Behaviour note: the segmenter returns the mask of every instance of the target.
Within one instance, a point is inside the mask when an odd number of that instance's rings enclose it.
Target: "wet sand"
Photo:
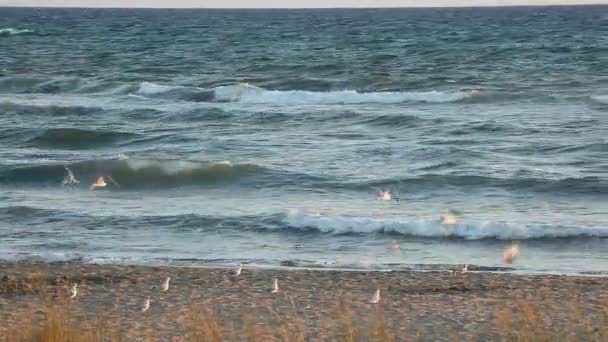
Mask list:
[[[364,335],[373,330],[374,324],[382,321],[399,340],[431,340],[435,341],[492,340],[510,330],[531,329],[523,323],[533,321],[538,325],[573,335],[576,340],[608,341],[607,325],[608,307],[608,277],[594,277],[546,275],[522,275],[469,272],[465,274],[445,272],[379,272],[311,270],[274,270],[245,268],[240,276],[234,276],[235,269],[180,267],[110,266],[103,265],[23,263],[0,263],[0,336],[10,336],[10,332],[27,318],[34,321],[45,317],[44,308],[56,302],[64,303],[73,316],[83,320],[96,318],[109,313],[120,331],[135,340],[179,341],[188,334],[189,323],[202,310],[209,313],[222,324],[222,330],[240,340],[249,325],[255,329],[301,331],[307,340],[327,340],[339,327],[341,318],[350,317]],[[78,296],[73,300],[67,299],[71,283],[80,283]],[[377,287],[381,289],[382,299],[378,305],[368,303]],[[168,275],[172,278],[170,289],[161,294],[160,285]],[[279,279],[280,293],[270,294],[274,277]],[[147,296],[151,297],[151,307],[145,314],[140,311]],[[265,336],[260,340],[287,340],[280,336]]]

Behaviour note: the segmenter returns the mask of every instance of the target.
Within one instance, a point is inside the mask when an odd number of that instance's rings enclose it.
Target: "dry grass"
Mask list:
[[[478,329],[463,335],[460,331],[454,331],[452,336],[432,335],[435,331],[420,329],[420,324],[428,324],[428,319],[417,316],[423,314],[420,303],[397,310],[403,317],[391,317],[388,302],[377,306],[361,305],[351,298],[348,288],[333,300],[331,292],[318,294],[329,307],[313,309],[303,307],[302,297],[286,295],[281,300],[256,303],[252,306],[235,307],[229,314],[221,303],[205,302],[201,305],[160,303],[144,315],[138,313],[140,302],[136,302],[126,311],[124,302],[120,305],[97,307],[95,314],[81,302],[70,302],[66,292],[71,283],[68,279],[49,277],[42,273],[32,273],[20,278],[3,278],[0,282],[0,328],[5,327],[4,334],[0,333],[0,341],[14,342],[29,341],[53,342],[142,341],[168,340],[166,325],[170,326],[169,336],[178,336],[172,341],[212,342],[227,341],[310,341],[411,341],[440,339],[449,341],[482,340],[535,342],[554,341],[608,341],[608,307],[602,298],[582,309],[580,303],[585,299],[574,297],[558,304],[536,292],[535,298],[493,299],[498,309]],[[3,307],[2,298],[23,298],[21,307]],[[316,315],[315,311],[324,311],[324,315]],[[163,330],[159,328],[159,322],[164,324]],[[87,297],[86,288],[82,298]]]
[[[414,335],[399,336],[396,330],[388,324],[380,307],[367,317],[358,316],[349,309],[348,303],[343,302],[336,308],[334,320],[320,324],[314,331],[307,329],[304,321],[296,315],[283,320],[276,316],[269,323],[262,323],[249,313],[243,311],[242,318],[235,320],[226,320],[211,308],[190,306],[181,308],[181,316],[177,321],[183,336],[180,340],[197,342],[242,341],[302,341],[313,340],[353,342],[358,341],[394,341],[401,340],[410,341],[422,339]],[[120,331],[122,318],[113,318],[110,312],[100,313],[88,319],[73,309],[67,301],[47,305],[39,312],[31,312],[25,317],[20,317],[20,323],[10,329],[8,335],[4,336],[4,341],[79,342],[150,340],[157,340],[153,327],[134,325],[131,329]],[[492,340],[532,342],[554,341],[605,341],[608,337],[604,327],[606,311],[599,321],[595,315],[593,319],[572,305],[572,318],[566,326],[553,326],[551,312],[541,305],[520,301],[495,313],[494,321],[496,328],[492,334]],[[455,337],[449,340],[459,341]],[[268,314],[273,315],[271,308]]]

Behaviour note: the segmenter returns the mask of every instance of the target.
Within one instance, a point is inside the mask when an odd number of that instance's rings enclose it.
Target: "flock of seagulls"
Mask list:
[[[440,223],[449,227],[449,226],[464,222],[463,214],[459,211],[451,209],[440,217]],[[504,251],[502,260],[506,263],[512,263],[519,253],[519,243],[514,240]],[[119,184],[109,176],[99,176],[95,182],[89,187],[92,191],[106,188],[108,185],[106,178],[119,188]],[[377,191],[377,199],[387,202],[395,201],[400,203],[400,199],[393,191],[381,189]],[[72,171],[65,165],[65,172],[63,184],[72,186],[81,183],[75,177]],[[379,287],[374,293],[369,303],[374,304],[379,304],[382,298]],[[162,293],[168,292],[170,285],[171,277],[167,277],[160,287]],[[147,296],[140,313],[144,313],[150,309],[151,303],[150,296]],[[279,292],[279,282],[278,278],[274,278],[271,294],[275,294]],[[73,284],[71,290],[70,299],[76,298],[78,291],[78,284]],[[396,251],[400,249],[400,244],[396,241],[391,241],[390,250]],[[240,263],[234,274],[236,276],[241,276],[244,265]],[[459,273],[467,273],[470,267],[466,263]]]
[[[440,217],[440,223],[446,227],[446,236],[450,236],[450,230],[453,225],[464,223],[464,216],[462,212],[454,209],[450,209]],[[519,242],[514,241],[505,249],[502,260],[506,263],[511,264],[518,255],[519,253]],[[400,199],[390,190],[379,189],[381,190],[377,190],[377,199],[387,202],[394,201],[400,202]],[[400,246],[397,241],[393,240],[388,248],[390,251],[396,251],[400,250]],[[460,273],[468,273],[468,264],[465,264]]]
[[[91,191],[104,189],[108,188],[108,183],[106,182],[106,178],[116,187],[120,187],[119,183],[109,176],[99,176],[96,180],[90,187]],[[64,168],[65,172],[64,173],[64,179],[62,184],[68,186],[75,186],[81,182],[77,179],[76,179],[71,169],[66,166]]]
[[[371,304],[379,304],[381,301],[381,293],[380,288],[377,288],[373,294],[369,302]],[[169,291],[170,285],[171,277],[167,277],[161,284],[160,288],[162,293]],[[147,296],[141,309],[140,312],[144,313],[150,309],[151,305],[151,297]],[[279,292],[279,280],[275,277],[273,281],[272,287],[271,294],[275,294]],[[76,298],[78,291],[78,284],[74,283],[71,289],[70,299]],[[240,276],[244,268],[244,264],[240,264],[234,273],[235,276]],[[468,273],[468,264],[465,264],[463,268],[461,269],[461,273]],[[516,254],[510,254],[512,260]],[[511,250],[512,247],[517,245],[511,245],[508,250]],[[506,256],[507,251],[505,251]]]
[[[379,287],[374,293],[369,303],[372,304],[379,304],[381,300],[380,291]],[[141,313],[145,313],[150,309],[151,305],[151,297],[147,296],[140,311]],[[167,277],[164,282],[160,285],[161,292],[165,293],[169,290],[170,286],[171,277]],[[273,281],[272,289],[270,293],[275,294],[279,292],[279,280],[275,277]],[[72,299],[76,298],[77,294],[78,284],[74,283],[71,289],[71,294],[69,298]],[[243,270],[243,264],[240,264],[235,272],[235,276],[240,276]]]

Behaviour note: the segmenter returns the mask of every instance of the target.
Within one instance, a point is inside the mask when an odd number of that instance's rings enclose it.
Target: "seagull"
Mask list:
[[[65,169],[65,173],[63,183],[63,185],[74,185],[79,184],[79,182],[75,177],[72,171],[66,166],[63,168]]]
[[[274,281],[273,285],[273,289],[271,293],[278,293],[279,289],[278,280],[278,278],[275,278]]]
[[[389,248],[391,251],[396,252],[400,250],[400,244],[395,240],[393,240],[390,245]]]
[[[78,284],[74,283],[71,289],[71,294],[70,299],[74,299],[77,295],[77,290]]]
[[[96,181],[91,187],[91,190],[96,190],[104,188],[108,185],[107,184],[105,181],[105,180],[104,176],[100,176]]]
[[[378,288],[374,293],[370,301],[370,304],[378,304],[380,302],[381,298],[380,293],[380,289]]]
[[[446,225],[452,225],[456,223],[457,221],[456,217],[448,213],[449,214],[442,215],[441,218],[441,224]]]
[[[163,283],[161,285],[161,291],[164,292],[168,291],[169,287],[169,283],[171,279],[171,277],[167,277]]]
[[[513,241],[505,250],[503,254],[503,261],[506,263],[511,264],[515,258],[516,258],[519,253],[519,242],[515,241]]]
[[[465,264],[463,268],[461,269],[461,273],[467,273],[468,271],[468,264]]]
[[[377,192],[377,196],[378,200],[383,200],[381,201],[389,202],[394,200],[398,202],[401,200],[393,194],[390,190],[380,190],[378,191]]]
[[[151,301],[150,302],[150,297],[148,296],[141,311],[143,313],[147,311],[150,307]]]
[[[241,263],[238,268],[235,272],[235,276],[240,276],[243,268],[243,264]]]
[[[120,184],[113,179],[112,177],[108,176],[107,175],[108,180],[109,180],[118,188],[120,188]]]
[[[440,220],[442,225],[451,225],[459,223],[463,223],[464,220],[462,212],[458,211],[459,210],[449,209],[447,213],[441,216]]]

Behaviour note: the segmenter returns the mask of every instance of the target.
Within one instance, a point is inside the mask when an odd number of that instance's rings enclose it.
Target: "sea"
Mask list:
[[[90,9],[0,8],[0,260],[180,266],[299,268],[394,271],[399,270],[432,271],[458,269],[467,263],[472,271],[608,275],[608,6],[402,9],[261,10],[161,9]],[[511,265],[502,261],[504,248],[517,240],[520,253]],[[66,167],[79,183],[63,184]],[[106,188],[90,190],[100,175],[106,180]],[[391,191],[391,202],[378,197],[381,191]]]

